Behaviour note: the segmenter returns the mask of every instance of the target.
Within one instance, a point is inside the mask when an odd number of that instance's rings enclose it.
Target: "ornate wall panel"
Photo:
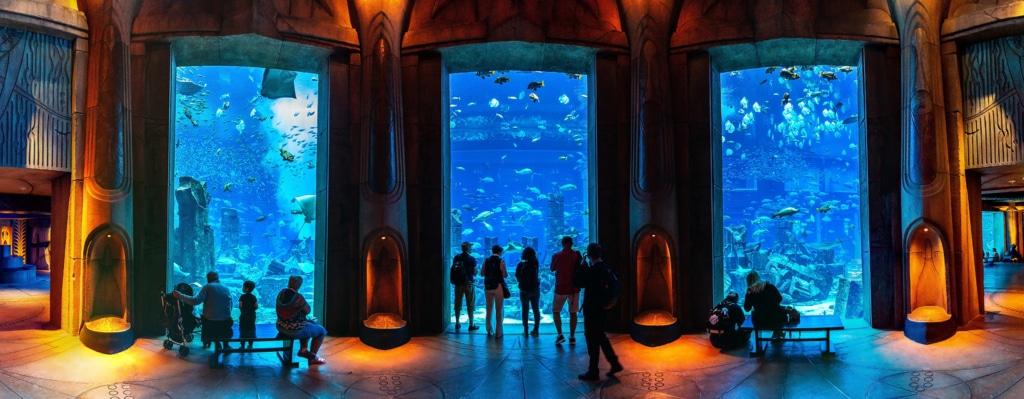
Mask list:
[[[0,166],[70,171],[71,119],[71,41],[45,35],[0,26]]]
[[[1021,141],[1024,136],[1024,102],[1022,98],[1024,84],[1024,36],[1014,36],[970,45],[963,48],[961,67],[964,115],[965,143],[964,156],[966,169],[1024,163],[1024,148]]]

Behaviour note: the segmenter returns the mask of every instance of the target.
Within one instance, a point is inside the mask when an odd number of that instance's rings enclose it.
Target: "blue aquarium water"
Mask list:
[[[314,301],[314,260],[316,209],[318,79],[316,74],[247,67],[199,66],[176,68],[171,197],[173,228],[168,251],[171,257],[170,286],[183,282],[204,284],[206,271],[216,270],[235,298],[234,319],[238,318],[237,300],[245,280],[255,281],[258,301],[257,323],[275,322],[274,303],[277,292],[286,286],[289,275],[302,275],[305,282],[300,291],[312,305]]]
[[[523,248],[529,246],[536,249],[540,263],[541,304],[542,322],[551,322],[554,276],[549,270],[551,256],[560,249],[559,239],[564,235],[572,236],[579,247],[589,242],[589,173],[588,84],[586,75],[549,72],[487,71],[450,74],[449,132],[451,157],[450,170],[451,256],[460,253],[459,244],[464,241],[471,242],[480,268],[492,245],[502,245],[509,276],[508,282],[513,295],[504,304],[506,323],[520,323],[521,314],[517,283],[514,276]],[[475,299],[477,321],[484,318],[482,278],[478,277]]]
[[[996,254],[1001,254],[1006,252],[1005,233],[1005,214],[1000,211],[982,211],[982,248],[987,259]]]
[[[863,317],[862,295],[865,289],[862,283],[860,181],[861,140],[859,107],[861,91],[858,68],[849,66],[784,66],[727,72],[720,75],[721,130],[723,194],[722,198],[724,263],[724,290],[745,294],[746,276],[751,269],[778,287],[786,304],[793,305],[804,314],[836,314],[850,319]]]

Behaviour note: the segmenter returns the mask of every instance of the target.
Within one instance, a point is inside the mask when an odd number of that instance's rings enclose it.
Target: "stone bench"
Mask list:
[[[831,332],[835,330],[843,330],[844,328],[842,321],[839,317],[832,315],[827,316],[823,315],[801,315],[799,323],[793,324],[789,324],[783,325],[781,329],[785,334],[781,341],[799,342],[804,341],[823,341],[825,345],[823,353],[827,354],[831,354]],[[764,330],[754,327],[751,318],[747,318],[741,327],[741,330],[748,331],[752,331],[755,339],[755,351],[750,353],[751,356],[762,356],[766,350],[767,342],[772,341],[771,337],[766,338],[762,338],[761,334],[763,331],[774,332],[774,330]],[[824,336],[803,337],[803,332],[824,332]],[[798,333],[797,337],[792,337],[793,333]]]

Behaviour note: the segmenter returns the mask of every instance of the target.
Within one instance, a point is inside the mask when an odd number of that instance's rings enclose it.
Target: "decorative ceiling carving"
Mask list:
[[[626,47],[619,16],[619,5],[613,0],[573,0],[555,1],[533,0],[422,0],[413,3],[404,43],[407,48],[431,47],[463,42],[512,40],[533,41],[547,41],[588,44],[603,47]]]

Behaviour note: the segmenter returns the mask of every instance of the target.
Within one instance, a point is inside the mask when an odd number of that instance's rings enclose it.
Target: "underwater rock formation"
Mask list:
[[[214,236],[208,220],[208,206],[211,200],[210,194],[206,190],[205,184],[188,176],[181,176],[179,180],[179,185],[175,191],[175,196],[178,206],[178,226],[175,230],[175,240],[174,257],[182,272],[193,277],[205,275],[209,271],[214,270]]]
[[[237,209],[232,208],[223,208],[221,211],[221,237],[220,256],[230,256],[236,259],[238,258],[237,248],[239,244],[240,228],[240,223]]]

